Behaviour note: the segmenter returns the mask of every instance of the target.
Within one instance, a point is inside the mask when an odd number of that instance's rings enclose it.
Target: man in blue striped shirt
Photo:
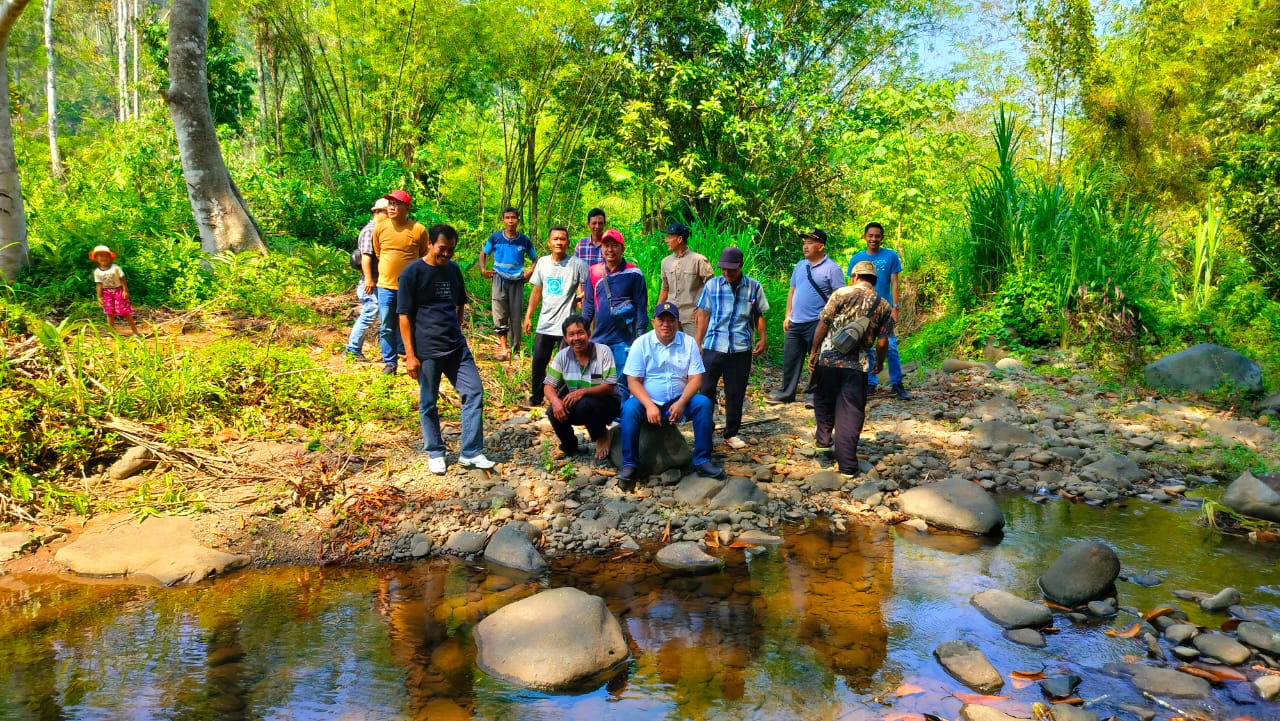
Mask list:
[[[696,340],[701,350],[705,370],[701,382],[701,392],[715,404],[717,384],[723,376],[725,391],[725,416],[724,443],[734,449],[744,448],[747,444],[738,437],[752,358],[763,353],[767,346],[766,326],[764,316],[769,307],[762,285],[742,273],[744,254],[738,247],[729,246],[722,251],[718,264],[722,276],[713,278],[704,286],[697,302],[697,321]],[[752,344],[753,328],[759,338]]]

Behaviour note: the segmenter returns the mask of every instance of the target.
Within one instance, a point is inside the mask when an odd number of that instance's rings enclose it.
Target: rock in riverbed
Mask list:
[[[1280,522],[1280,474],[1263,474],[1256,476],[1246,471],[1231,483],[1223,497],[1223,504],[1240,514],[1273,522]]]
[[[998,533],[1004,526],[1004,517],[992,496],[977,485],[961,478],[949,478],[939,482],[915,487],[902,494],[898,500],[899,510],[904,514],[921,518],[933,526],[982,535]]]
[[[477,651],[477,664],[489,674],[534,688],[553,689],[569,687],[597,677],[624,663],[628,656],[628,649],[620,626],[602,599],[572,588],[559,588],[540,593],[504,607],[477,624],[474,635]]]
[[[1023,628],[1038,628],[1052,625],[1052,612],[1046,606],[1023,599],[1000,589],[988,589],[972,596],[971,602],[985,617],[1006,629]]]
[[[539,574],[547,570],[547,564],[522,530],[513,524],[502,527],[491,537],[486,547],[484,556],[486,561],[527,573]]]
[[[110,520],[87,532],[57,552],[55,561],[74,573],[92,576],[142,576],[166,585],[192,583],[242,567],[251,560],[245,556],[229,554],[202,546],[195,539],[193,534],[194,522],[190,517],[153,517],[140,524],[127,514]]]
[[[688,574],[710,573],[719,570],[723,564],[721,560],[704,552],[696,541],[684,541],[667,545],[657,553],[654,560],[658,566],[669,571]]]
[[[977,646],[962,640],[943,642],[933,652],[938,661],[949,674],[970,688],[984,694],[992,694],[1003,686],[1003,678]]]
[[[1083,541],[1070,547],[1057,558],[1038,580],[1041,591],[1048,600],[1067,606],[1072,606],[1103,597],[1112,589],[1120,570],[1120,562],[1114,550],[1101,542]]]

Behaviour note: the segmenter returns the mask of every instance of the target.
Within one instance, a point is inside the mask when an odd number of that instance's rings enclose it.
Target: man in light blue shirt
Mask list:
[[[864,227],[863,239],[866,244],[866,249],[854,255],[849,262],[849,276],[855,264],[862,261],[868,261],[875,265],[877,272],[876,293],[892,306],[892,317],[896,324],[898,318],[899,274],[903,271],[899,256],[894,250],[882,247],[884,232],[882,224],[872,221]],[[908,401],[911,397],[903,385],[904,375],[900,360],[896,331],[888,335],[888,347],[887,362],[892,392],[900,399]],[[868,394],[873,393],[877,385],[876,375],[868,375]]]
[[[615,478],[623,491],[634,490],[641,424],[660,425],[665,423],[678,424],[687,418],[693,423],[695,440],[692,459],[696,471],[704,477],[721,478],[725,472],[711,461],[712,437],[714,429],[713,406],[710,400],[699,393],[704,367],[700,351],[694,339],[680,331],[679,308],[672,303],[664,301],[655,308],[654,329],[636,339],[630,349],[623,372],[630,387],[631,396],[623,403],[619,433],[622,444],[622,467]]]
[[[782,386],[767,396],[767,402],[773,404],[789,403],[794,401],[819,316],[832,293],[845,285],[844,277],[837,263],[824,253],[828,237],[825,231],[816,228],[802,235],[804,256],[793,268],[783,325],[784,335]],[[810,378],[809,387],[814,385]]]

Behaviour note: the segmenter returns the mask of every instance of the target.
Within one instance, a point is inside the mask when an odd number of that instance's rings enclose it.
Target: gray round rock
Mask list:
[[[1211,344],[1199,344],[1178,353],[1163,357],[1147,365],[1144,369],[1144,380],[1148,386],[1189,391],[1195,393],[1205,393],[1225,383],[1230,383],[1241,389],[1257,395],[1263,390],[1261,369],[1256,363],[1234,350]]]
[[[977,646],[963,640],[955,640],[942,643],[933,652],[938,661],[949,674],[970,688],[985,694],[993,693],[1001,688],[1004,682],[1002,677]]]
[[[697,542],[685,541],[668,545],[659,551],[655,556],[655,563],[663,569],[679,573],[692,574],[708,573],[718,571],[723,565],[721,560],[704,552]]]
[[[560,588],[543,592],[504,607],[483,620],[476,626],[474,634],[477,650],[477,664],[489,674],[525,686],[546,689],[566,688],[592,680],[627,661],[628,649],[619,623],[609,611],[603,599],[572,588]]]
[[[977,485],[961,478],[949,478],[942,481],[913,488],[902,494],[898,500],[899,511],[909,516],[919,517],[932,526],[957,530],[980,535],[990,535],[998,533],[1004,527],[1004,516],[992,496]]]
[[[547,570],[547,564],[520,527],[516,525],[507,525],[495,532],[486,547],[484,557],[486,561],[526,573],[539,574]]]
[[[1280,522],[1280,474],[1263,474],[1258,477],[1247,471],[1231,483],[1223,497],[1223,504],[1241,514],[1273,522]]]
[[[1103,597],[1112,588],[1120,570],[1120,562],[1114,550],[1102,543],[1093,541],[1084,541],[1075,544],[1062,553],[1038,579],[1039,586],[1043,594],[1048,600],[1067,606],[1073,606]]]
[[[988,589],[972,596],[971,602],[985,617],[1006,629],[1025,628],[1039,628],[1052,625],[1052,612],[1046,606],[1020,598],[1001,589]]]

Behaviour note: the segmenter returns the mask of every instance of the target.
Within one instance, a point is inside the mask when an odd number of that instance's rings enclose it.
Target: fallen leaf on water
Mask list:
[[[741,541],[734,541],[733,543],[729,544],[728,548],[750,548],[756,544],[753,544]]]
[[[1058,633],[1062,630],[1056,627],[1049,626],[1039,629],[1040,633],[1045,634],[1054,634]]]
[[[1048,677],[1043,671],[1031,672],[1015,671],[1010,672],[1010,677],[1014,679],[1033,681],[1042,680]]]
[[[1181,672],[1207,680],[1214,684],[1222,684],[1222,679],[1216,674],[1207,670],[1190,666],[1183,665],[1176,668],[1176,670]]]
[[[1245,675],[1234,669],[1229,667],[1217,664],[1212,664],[1204,662],[1197,662],[1189,665],[1200,668],[1215,674],[1221,679],[1231,681],[1247,681],[1248,679]]]
[[[1084,706],[1085,700],[1079,697],[1069,697],[1071,698],[1055,699],[1051,699],[1049,703],[1057,705],[1060,704],[1075,706]]]
[[[1258,664],[1254,664],[1250,669],[1259,671],[1273,675],[1280,675],[1280,671],[1274,670],[1268,667]]]
[[[949,695],[967,704],[987,704],[1010,700],[1010,696],[999,696],[959,693],[954,693]]]
[[[1055,603],[1054,602],[1045,600],[1046,601],[1041,601],[1042,604],[1051,609],[1064,612],[1070,612],[1073,610],[1072,608]]]
[[[1235,718],[1231,721],[1258,721],[1254,717],[1248,716],[1240,716]]]
[[[709,529],[704,536],[704,541],[708,548],[718,548],[720,545],[718,538],[718,531],[715,529]]]
[[[1141,625],[1138,623],[1134,623],[1133,625],[1123,631],[1118,632],[1112,629],[1105,629],[1104,632],[1107,636],[1121,638],[1133,638],[1137,636],[1141,630]]]
[[[921,714],[917,713],[895,712],[882,717],[883,721],[925,721],[925,717]]]
[[[904,684],[899,686],[895,693],[895,696],[902,697],[926,692],[924,688],[920,686],[911,684]]]
[[[1280,540],[1280,534],[1266,530],[1251,531],[1248,535],[1250,542],[1255,543],[1270,543]]]
[[[669,519],[668,520],[662,536],[660,542],[667,543],[670,537],[671,524]]]
[[[1175,612],[1176,609],[1169,607],[1159,607],[1143,615],[1142,618],[1146,621],[1151,621],[1156,618],[1164,616]]]
[[[1233,618],[1225,621],[1221,624],[1221,630],[1229,632],[1235,631],[1242,621],[1243,619]]]

